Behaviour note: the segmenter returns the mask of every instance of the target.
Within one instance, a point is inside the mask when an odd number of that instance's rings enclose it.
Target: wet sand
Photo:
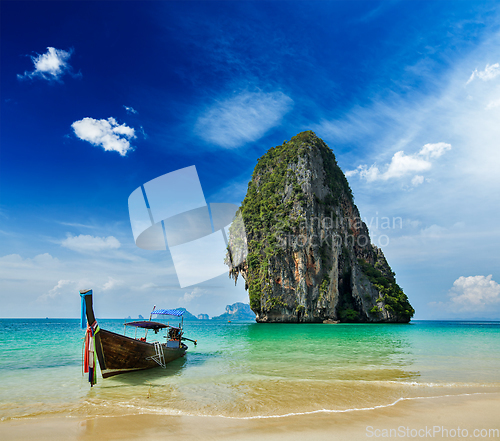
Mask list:
[[[500,393],[479,394],[403,400],[389,407],[340,413],[320,413],[272,418],[248,419],[236,419],[217,417],[171,416],[145,414],[117,416],[21,418],[0,423],[0,439],[11,440],[90,441],[139,440],[143,441],[156,440],[237,440],[241,441],[256,440],[262,441],[275,440],[356,440],[398,438],[467,438],[500,439]],[[488,433],[488,429],[497,429]]]

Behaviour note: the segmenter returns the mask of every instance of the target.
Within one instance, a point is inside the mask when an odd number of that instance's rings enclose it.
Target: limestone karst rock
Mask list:
[[[231,253],[226,258],[230,275],[236,280],[241,275],[249,292],[250,304],[258,322],[320,322],[331,319],[346,322],[409,322],[414,313],[407,297],[396,283],[395,276],[385,258],[382,250],[371,244],[367,226],[362,222],[348,183],[330,148],[310,130],[299,134],[279,146],[270,149],[257,163],[244,200],[240,208],[245,228],[244,238],[236,224],[231,227],[229,242],[232,253],[242,241],[246,242],[248,253],[245,261],[237,265],[231,265]]]

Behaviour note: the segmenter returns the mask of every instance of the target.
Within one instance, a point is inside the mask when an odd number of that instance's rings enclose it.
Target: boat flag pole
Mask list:
[[[156,305],[155,304],[151,313],[150,314],[150,318],[149,320],[151,323],[153,311],[156,309]],[[148,330],[147,327],[145,333],[145,338],[147,338],[147,334]]]

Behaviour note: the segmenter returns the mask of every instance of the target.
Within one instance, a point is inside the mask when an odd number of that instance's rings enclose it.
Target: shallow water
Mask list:
[[[198,340],[198,347],[191,343],[186,357],[170,363],[166,369],[159,368],[102,379],[92,389],[82,375],[81,360],[84,331],[79,328],[79,321],[72,319],[0,319],[0,418],[5,419],[41,415],[99,415],[143,413],[209,415],[244,418],[274,416],[292,413],[344,411],[390,405],[402,398],[442,396],[449,394],[487,393],[500,390],[500,322],[438,322],[416,321],[406,325],[384,324],[261,324],[242,322],[231,323],[204,321],[185,323],[185,336]],[[101,328],[123,333],[123,320],[99,320]]]

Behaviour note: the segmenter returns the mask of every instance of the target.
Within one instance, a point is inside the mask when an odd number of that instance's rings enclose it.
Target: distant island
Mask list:
[[[406,295],[396,282],[395,276],[381,249],[371,243],[367,226],[361,219],[347,180],[339,166],[331,149],[311,131],[306,131],[271,149],[259,159],[249,183],[246,196],[240,208],[245,228],[235,222],[229,230],[230,251],[226,257],[230,275],[236,282],[240,274],[245,280],[245,287],[249,293],[250,307],[256,314],[256,322],[409,322],[414,313]],[[248,253],[246,260],[238,265],[231,264],[231,252],[236,255],[242,243],[247,243]]]
[[[227,305],[225,309],[226,312],[218,316],[212,317],[211,321],[212,320],[255,320],[256,316],[254,312],[250,309],[250,305],[244,303],[238,302],[231,305]],[[186,321],[197,320],[209,320],[210,318],[208,314],[199,314],[196,316],[191,313],[185,308],[177,308],[177,309],[185,311],[182,318]]]
[[[186,308],[178,308],[176,309],[183,310],[184,312],[183,316],[182,316],[184,320],[198,320],[198,318],[194,315],[189,312]]]
[[[250,309],[250,305],[244,303],[238,302],[231,305],[226,305],[226,312],[220,316],[212,317],[212,320],[256,320],[256,314]]]
[[[138,317],[139,320],[144,320],[144,317],[143,316],[139,314]],[[129,316],[124,320],[132,320],[132,318],[133,317]]]

